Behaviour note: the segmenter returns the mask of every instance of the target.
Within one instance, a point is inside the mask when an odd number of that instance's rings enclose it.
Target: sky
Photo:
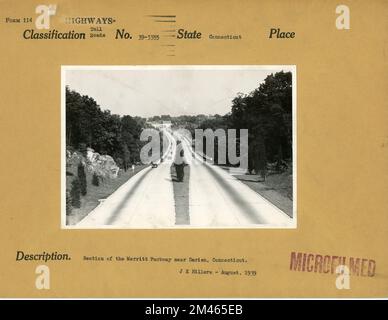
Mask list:
[[[290,71],[292,69],[280,67],[272,68],[257,67],[253,68],[223,67],[200,67],[196,69],[184,67],[137,67],[129,69],[116,70],[102,69],[77,69],[65,71],[65,84],[81,94],[91,96],[103,110],[109,109],[113,114],[147,117],[157,115],[168,114],[172,116],[204,114],[209,115],[217,114],[224,115],[230,111],[232,99],[239,93],[248,93],[257,88],[267,75],[283,70]]]

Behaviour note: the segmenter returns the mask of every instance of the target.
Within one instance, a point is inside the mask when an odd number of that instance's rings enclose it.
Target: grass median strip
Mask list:
[[[189,190],[190,170],[190,166],[184,166],[184,178],[182,182],[178,182],[176,171],[173,164],[170,169],[171,177],[173,185],[174,198],[175,206],[175,225],[190,225],[189,202]]]

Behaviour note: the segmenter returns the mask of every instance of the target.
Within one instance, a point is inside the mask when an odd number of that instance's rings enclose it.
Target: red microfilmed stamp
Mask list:
[[[329,255],[325,255],[313,253],[296,252],[292,251],[290,255],[290,262],[289,269],[290,271],[314,273],[335,274],[337,275],[336,282],[337,289],[350,289],[350,276],[371,277],[375,277],[376,267],[376,261],[372,259],[357,257]]]

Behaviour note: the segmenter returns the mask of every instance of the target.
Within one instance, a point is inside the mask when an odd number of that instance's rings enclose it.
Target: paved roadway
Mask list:
[[[163,228],[186,227],[181,225],[175,227],[175,209],[173,189],[170,173],[171,163],[175,156],[176,139],[181,140],[185,151],[185,156],[190,166],[189,199],[190,227],[222,227],[233,228],[262,226],[260,227],[288,227],[293,226],[293,220],[287,215],[226,171],[216,166],[201,161],[201,157],[194,153],[188,141],[177,133],[164,132],[169,141],[169,147],[165,154],[165,161],[153,169],[149,167],[141,171],[131,178],[75,226],[81,228]]]

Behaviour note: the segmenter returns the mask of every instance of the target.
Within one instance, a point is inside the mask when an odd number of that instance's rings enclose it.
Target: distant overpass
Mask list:
[[[171,121],[148,121],[147,123],[158,129],[167,129],[171,128],[172,124]]]

